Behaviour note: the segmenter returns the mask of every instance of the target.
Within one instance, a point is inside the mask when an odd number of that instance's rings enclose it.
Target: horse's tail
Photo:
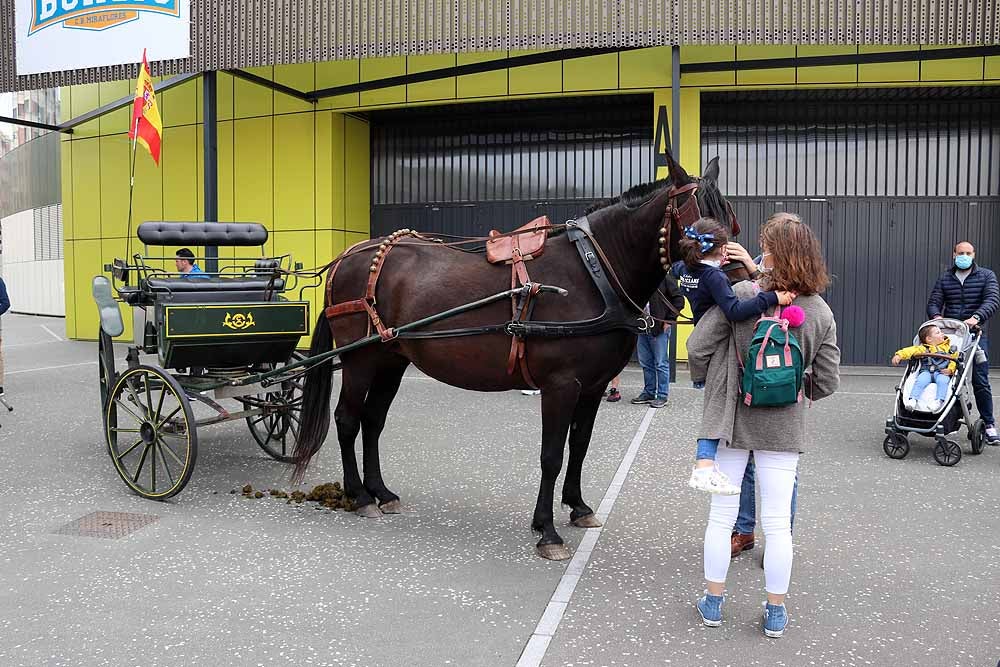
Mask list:
[[[306,373],[303,391],[300,429],[294,452],[295,466],[292,479],[296,482],[300,481],[311,459],[321,448],[327,436],[330,425],[330,403],[333,372],[329,363],[321,363],[309,368]],[[314,329],[310,351],[310,356],[318,355],[333,349],[333,335],[325,314],[321,313]]]

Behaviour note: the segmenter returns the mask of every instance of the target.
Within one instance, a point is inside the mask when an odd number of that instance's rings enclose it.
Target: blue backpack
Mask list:
[[[794,404],[801,400],[804,371],[803,357],[798,339],[789,331],[788,321],[780,317],[781,310],[778,306],[773,317],[763,316],[758,321],[745,358],[740,360],[742,373],[741,386],[744,403],[750,407],[780,407]]]

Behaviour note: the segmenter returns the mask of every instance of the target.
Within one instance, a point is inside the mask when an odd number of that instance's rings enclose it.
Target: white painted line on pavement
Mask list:
[[[38,325],[42,328],[48,333],[56,340],[62,342],[64,339],[50,329],[44,325]]]
[[[541,664],[549,645],[559,626],[577,585],[589,561],[604,526],[599,528],[588,529],[561,579],[533,633],[529,639],[517,663],[517,667],[537,667]],[[621,491],[647,431],[657,410],[653,408],[648,408],[596,513],[597,518],[605,525],[616,501]]]
[[[87,362],[82,362],[70,364],[57,365],[53,366],[16,370],[7,372],[6,375],[12,375],[58,369],[91,365],[96,365],[98,361],[89,361]]]

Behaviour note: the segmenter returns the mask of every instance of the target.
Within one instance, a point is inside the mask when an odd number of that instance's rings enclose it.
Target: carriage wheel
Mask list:
[[[902,459],[906,457],[910,450],[910,445],[906,436],[900,433],[891,433],[884,439],[883,448],[887,456],[893,459]]]
[[[122,372],[113,383],[105,408],[106,439],[115,468],[127,486],[144,498],[161,500],[171,497],[181,491],[190,479],[197,455],[197,435],[194,415],[186,395],[176,380],[160,368],[140,365]]]
[[[957,442],[951,440],[947,440],[942,438],[937,441],[933,451],[933,456],[938,463],[943,466],[954,466],[961,460],[962,454],[961,448]]]
[[[981,454],[984,448],[986,441],[985,431],[986,429],[985,423],[982,419],[978,419],[969,431],[969,436],[971,443],[971,453],[975,455]]]
[[[294,463],[293,455],[301,427],[302,398],[304,377],[298,377],[268,388],[267,394],[259,394],[254,397],[257,403],[263,402],[268,406],[263,408],[263,413],[245,418],[251,433],[258,444],[269,456],[281,462]],[[295,351],[286,363],[291,363],[306,358],[301,354]],[[248,403],[244,406],[249,409],[260,406]]]

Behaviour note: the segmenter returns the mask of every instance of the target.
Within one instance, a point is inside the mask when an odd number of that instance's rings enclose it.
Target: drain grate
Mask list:
[[[144,514],[120,512],[107,512],[97,511],[84,516],[61,527],[54,531],[56,534],[102,538],[117,539],[124,537],[158,520],[157,516]]]

